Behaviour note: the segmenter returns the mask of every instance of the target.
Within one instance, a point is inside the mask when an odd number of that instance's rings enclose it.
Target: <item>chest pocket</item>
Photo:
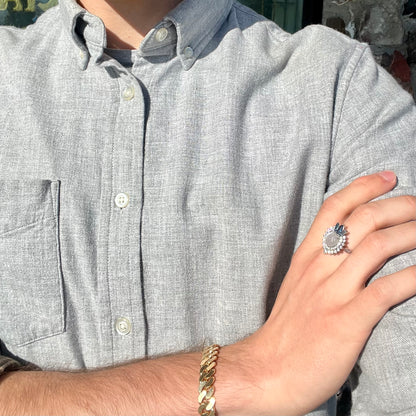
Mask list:
[[[39,180],[0,180],[0,339],[6,344],[20,346],[64,332],[64,308],[61,267],[60,263],[58,214],[59,210],[59,181]]]

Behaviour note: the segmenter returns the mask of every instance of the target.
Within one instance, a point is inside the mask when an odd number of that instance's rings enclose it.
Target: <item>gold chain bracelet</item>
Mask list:
[[[199,407],[198,411],[201,416],[216,416],[215,404],[216,402],[214,395],[215,391],[214,383],[215,385],[215,375],[220,346],[215,344],[205,348],[202,353],[202,358],[200,366],[199,389],[199,398],[198,396]]]

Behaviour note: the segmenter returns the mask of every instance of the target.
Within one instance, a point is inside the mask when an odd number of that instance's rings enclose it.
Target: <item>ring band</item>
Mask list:
[[[352,252],[346,247],[347,241],[347,232],[344,226],[337,223],[336,225],[327,229],[323,236],[322,244],[323,248],[325,254],[339,254],[342,250],[348,253]]]

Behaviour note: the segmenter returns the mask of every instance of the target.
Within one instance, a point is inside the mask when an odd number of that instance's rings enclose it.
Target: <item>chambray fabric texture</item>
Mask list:
[[[25,29],[0,27],[0,283],[1,287],[0,318],[1,353],[46,369],[69,370],[116,365],[130,360],[196,348],[212,342],[229,344],[259,329],[268,314],[296,247],[300,244],[325,198],[360,176],[387,168],[396,171],[400,183],[390,195],[416,194],[415,108],[412,100],[373,59],[369,48],[324,27],[312,26],[292,35],[232,0],[185,0],[148,34],[138,50],[131,53],[133,65],[128,69],[104,52],[106,41],[104,24],[71,0],[61,0],[59,5],[41,16],[36,24]],[[374,331],[357,365],[358,382],[353,393],[353,415],[416,415],[416,302],[415,298],[390,311]],[[414,251],[389,261],[380,274],[387,274],[415,263]],[[130,333],[121,335],[114,325],[120,317],[131,323]],[[128,194],[128,205],[121,209],[115,203],[118,193]],[[313,414],[332,415],[331,404]]]

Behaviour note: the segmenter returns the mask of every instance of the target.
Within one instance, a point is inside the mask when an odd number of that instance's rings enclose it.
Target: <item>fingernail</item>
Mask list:
[[[397,177],[395,173],[391,171],[384,171],[379,173],[379,175],[385,179],[388,182],[396,183],[397,181]]]

